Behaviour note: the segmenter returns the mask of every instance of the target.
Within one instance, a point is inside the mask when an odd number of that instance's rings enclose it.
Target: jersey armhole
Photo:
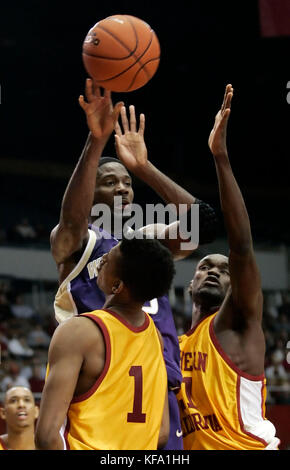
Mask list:
[[[75,403],[83,401],[87,399],[92,395],[93,395],[104,379],[108,371],[111,361],[111,345],[110,336],[107,328],[103,321],[99,318],[94,315],[90,314],[83,314],[79,316],[83,316],[91,319],[95,323],[96,323],[102,333],[105,344],[105,362],[104,367],[100,375],[90,389],[86,392],[80,395],[73,397],[71,403]]]
[[[87,263],[91,255],[95,245],[97,238],[96,233],[88,228],[89,236],[89,238],[86,246],[82,255],[80,259],[76,265],[67,277],[64,279],[59,287],[59,291],[60,290],[80,273]]]

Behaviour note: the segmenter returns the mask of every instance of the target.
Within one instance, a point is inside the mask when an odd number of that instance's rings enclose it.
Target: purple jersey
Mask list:
[[[70,316],[92,311],[103,307],[106,298],[97,285],[96,280],[98,273],[98,265],[103,255],[116,245],[119,241],[106,232],[93,226],[89,226],[89,240],[86,248],[80,260],[77,265],[60,287],[55,300],[55,304],[56,318],[61,321]],[[162,336],[164,344],[164,357],[167,370],[169,390],[172,388],[178,388],[182,381],[182,377],[179,366],[180,354],[178,339],[173,317],[168,297],[164,296],[145,303],[143,308],[152,318],[156,326],[159,330]],[[176,434],[176,429],[180,430],[178,409],[176,397],[171,397],[175,392],[169,392],[170,417],[174,415],[175,417],[171,422],[171,427],[174,434],[169,440],[164,449],[182,449],[182,440],[180,434]],[[68,303],[73,306],[70,309],[70,313],[66,316]]]

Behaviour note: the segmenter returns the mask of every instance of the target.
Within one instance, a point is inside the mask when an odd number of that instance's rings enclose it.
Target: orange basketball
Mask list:
[[[115,15],[106,18],[95,24],[89,31],[83,43],[82,57],[85,68],[90,77],[97,81],[98,85],[109,90],[117,92],[127,92],[135,90],[142,87],[151,79],[156,72],[159,65],[160,57],[160,46],[159,41],[155,33],[147,23],[136,17],[128,15]]]

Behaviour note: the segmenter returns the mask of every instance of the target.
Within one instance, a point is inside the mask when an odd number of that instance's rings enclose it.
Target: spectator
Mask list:
[[[8,341],[8,352],[16,358],[21,358],[32,357],[34,354],[33,350],[28,346],[26,339],[23,335],[18,337],[14,336],[11,340]]]
[[[37,234],[36,233],[35,229],[33,227],[29,222],[27,218],[22,218],[22,220],[14,227],[14,231],[19,241],[30,241],[36,239]]]
[[[265,370],[265,374],[269,385],[281,385],[286,381],[287,383],[288,379],[288,375],[283,365],[284,357],[285,356],[284,352],[280,349],[277,349],[272,353],[271,358],[271,365],[268,366]]]
[[[10,318],[13,318],[13,316],[10,304],[5,293],[4,292],[0,292],[0,322],[4,321]]]
[[[33,348],[40,348],[47,349],[50,343],[51,339],[51,337],[47,334],[39,323],[36,323],[35,325],[28,334],[27,338],[27,342],[30,347]]]
[[[9,341],[5,334],[5,329],[0,325],[0,362],[1,364],[1,360],[5,359],[7,357],[8,353],[8,343]]]
[[[43,389],[45,381],[43,377],[42,369],[40,364],[34,364],[32,369],[33,371],[32,375],[29,380],[30,387],[32,392],[35,393],[41,393]]]
[[[8,371],[7,375],[3,378],[0,384],[0,389],[2,392],[6,392],[9,388],[16,386],[22,386],[27,388],[31,388],[29,382],[25,378],[21,376],[20,372],[20,368],[18,363],[14,361],[10,361],[8,364]]]
[[[290,319],[290,297],[289,293],[284,293],[282,296],[283,301],[282,305],[279,306],[278,309],[279,314],[283,313],[284,314]]]
[[[14,303],[11,304],[11,310],[14,317],[23,319],[27,319],[32,318],[36,315],[36,311],[30,306],[25,303],[24,300],[23,296],[21,294],[17,294],[15,298]]]

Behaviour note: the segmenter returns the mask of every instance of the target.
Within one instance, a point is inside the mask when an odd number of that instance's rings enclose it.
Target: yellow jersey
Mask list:
[[[2,438],[0,436],[0,450],[8,450]]]
[[[264,375],[253,376],[239,370],[222,349],[215,334],[213,324],[216,313],[202,320],[194,327],[179,338],[181,354],[181,367],[183,378],[183,382],[177,397],[179,402],[184,446],[184,450],[256,450],[268,448],[276,449],[280,441],[275,436],[276,431],[274,425],[265,418],[265,409],[266,391]]]
[[[144,325],[138,327],[134,327],[116,313],[108,310],[97,310],[90,313],[82,314],[96,323],[101,330],[104,338],[106,349],[105,365],[102,373],[95,383],[87,393],[73,398],[68,410],[66,422],[61,431],[66,449],[77,450],[152,450],[157,449],[158,439],[160,430],[167,387],[167,375],[161,345],[156,328],[152,319],[144,311],[145,317]]]

